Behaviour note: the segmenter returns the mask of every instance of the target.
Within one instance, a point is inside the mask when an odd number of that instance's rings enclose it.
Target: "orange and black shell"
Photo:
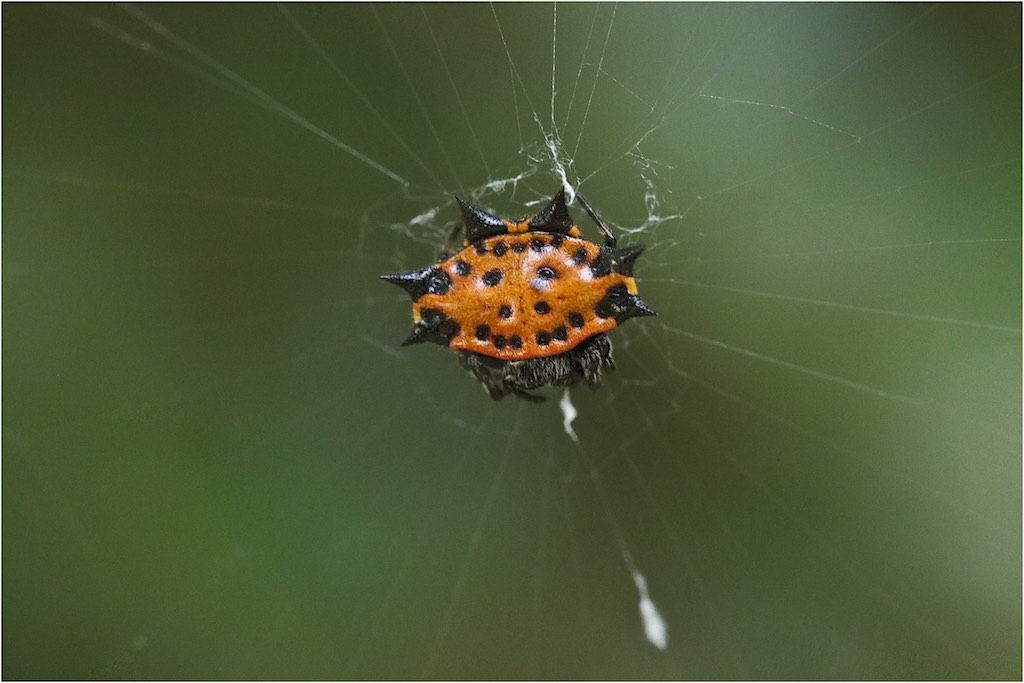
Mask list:
[[[495,218],[461,201],[467,241],[461,251],[423,270],[382,276],[404,288],[412,296],[414,328],[404,344],[428,341],[506,361],[541,358],[567,352],[594,335],[606,332],[631,317],[655,314],[639,299],[631,267],[644,247],[618,248],[598,245],[581,238],[579,229],[569,216],[563,193],[558,193],[549,206],[532,218],[516,221]]]

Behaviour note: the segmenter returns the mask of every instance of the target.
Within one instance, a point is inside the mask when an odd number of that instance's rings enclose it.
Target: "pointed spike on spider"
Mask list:
[[[444,294],[448,292],[452,284],[450,276],[443,270],[432,266],[419,271],[381,275],[380,279],[390,282],[400,287],[408,293],[414,302],[427,294]]]
[[[610,254],[612,262],[612,270],[628,277],[633,277],[633,264],[636,263],[636,257],[643,253],[644,249],[643,244],[631,247],[624,247],[620,249],[612,249]]]
[[[629,300],[625,307],[627,318],[636,317],[655,316],[658,314],[643,302],[637,295],[630,295]]]
[[[452,338],[458,334],[460,330],[458,325],[442,312],[434,309],[421,309],[420,318],[406,339],[402,342],[401,346],[406,346],[417,343],[430,342],[443,346],[448,346]]]
[[[503,220],[495,216],[473,206],[456,195],[455,200],[459,204],[465,229],[466,241],[471,244],[486,238],[507,232],[507,226]]]
[[[568,210],[564,186],[553,197],[547,206],[530,219],[530,229],[535,230],[571,235],[575,224]]]

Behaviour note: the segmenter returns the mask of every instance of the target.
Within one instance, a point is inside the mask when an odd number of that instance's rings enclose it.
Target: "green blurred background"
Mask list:
[[[1019,5],[623,4],[546,5],[3,5],[3,674],[5,678],[806,678],[1019,679],[1021,675],[1021,9]],[[578,445],[567,436],[558,404],[493,403],[441,348],[398,348],[410,324],[407,298],[376,276],[428,264],[456,214],[453,192],[504,215],[527,215],[560,184],[545,143],[553,117],[568,176],[627,241],[649,246],[638,267],[641,292],[660,317],[631,322],[613,334],[619,368],[600,392],[574,391]],[[670,630],[664,653],[645,640],[627,552]]]

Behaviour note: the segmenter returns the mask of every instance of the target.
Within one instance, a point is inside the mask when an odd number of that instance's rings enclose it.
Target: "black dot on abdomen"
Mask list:
[[[427,294],[436,294],[438,295],[445,294],[451,289],[452,281],[450,277],[446,271],[436,267],[431,269],[424,282]]]

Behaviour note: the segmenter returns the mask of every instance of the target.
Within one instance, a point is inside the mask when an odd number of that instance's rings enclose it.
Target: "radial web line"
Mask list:
[[[700,575],[690,554],[684,550],[684,546],[675,527],[664,510],[664,506],[657,502],[651,487],[632,458],[626,457],[624,459],[633,475],[638,487],[640,488],[661,525],[664,533],[669,540],[673,552],[686,569],[691,582],[695,587],[715,629],[726,646],[730,657],[737,670],[744,672],[741,678],[749,678],[750,674],[740,654],[740,648],[736,638],[726,627],[721,614],[712,601],[706,583]]]
[[[736,52],[730,59],[723,60],[721,66],[696,90],[696,94],[703,93],[724,73],[755,47],[760,38],[773,32],[777,27],[790,21],[790,15],[795,13],[797,9],[793,8],[788,11],[780,14],[770,23],[754,31],[750,31],[748,35],[732,38],[740,43],[747,46],[743,51]],[[718,46],[717,44],[709,47],[704,56],[711,54]]]
[[[273,113],[280,115],[276,108],[268,107],[267,103],[231,83],[197,67],[156,47],[151,43],[109,23],[101,18],[94,16],[87,19],[76,17],[85,21],[91,26],[138,50],[163,61],[190,74],[200,80],[208,83],[231,94],[246,100],[257,106],[267,109]]]
[[[123,10],[145,24],[160,36],[168,40],[193,57],[209,66],[233,83],[264,103],[265,108],[276,112],[280,115],[337,147],[360,161],[404,186],[411,184],[407,180],[353,147],[331,135],[253,84],[248,81],[195,46],[171,31],[155,19],[141,10],[133,6],[119,5]]]
[[[512,56],[493,3],[491,1],[490,5],[500,37],[502,43],[509,63],[510,69],[518,82],[534,120],[540,131],[542,138],[549,139],[549,135],[545,130],[540,120],[540,116],[529,95],[527,88],[523,82],[518,70],[515,66]],[[517,104],[516,114],[517,120],[517,125],[519,125],[519,113]],[[520,136],[522,135],[520,128]],[[522,142],[520,146],[522,149]]]
[[[804,374],[810,376],[882,398],[920,407],[930,405],[929,401],[883,390],[837,376],[780,359],[748,349],[736,346],[691,332],[669,326],[664,326],[666,331],[693,339],[698,341]]]
[[[614,76],[606,69],[602,67],[598,67],[599,73],[607,77],[624,91],[649,109],[648,114],[653,113],[654,108],[650,103],[646,101],[619,79]]]
[[[669,88],[669,79],[665,79],[654,101],[654,109],[661,107],[666,110],[673,105],[689,82],[694,78],[697,67],[703,64],[710,51],[704,53],[695,63],[692,59],[686,60],[687,52],[703,24],[708,11],[708,5],[704,5],[697,20],[690,25],[686,40],[681,42],[678,46],[679,55],[668,73],[677,73],[683,68],[684,60],[690,71],[689,75],[681,81],[679,86],[672,95],[666,98],[666,92]],[[660,115],[663,120],[669,112],[665,111]]]
[[[361,638],[348,678],[357,679],[361,678],[357,664],[364,658],[372,643],[384,629],[389,615],[396,603],[400,587],[410,580],[409,574],[412,570],[414,560],[423,556],[432,537],[432,532],[442,511],[442,506],[432,506],[428,514],[424,516],[416,542],[405,556],[401,566],[394,574],[394,579],[390,581],[383,600],[375,612],[370,625]],[[450,499],[456,482],[464,473],[464,469],[469,460],[472,449],[468,449],[459,459],[440,488],[438,497],[441,501]]]
[[[571,504],[570,493],[570,486],[574,480],[572,476],[561,476],[560,498],[562,517],[565,520],[569,553],[576,579],[572,583],[581,614],[581,622],[585,630],[593,623],[592,616],[593,608],[591,603],[590,594],[586,591],[583,576],[584,559],[580,541],[580,528],[574,523],[573,516],[574,509]]]
[[[782,174],[851,147],[860,143],[866,136],[824,150],[818,153],[809,155],[778,168],[751,176],[732,185],[724,187],[716,191],[703,194],[703,199],[710,199],[738,189],[767,178]]]
[[[551,544],[549,525],[551,516],[552,498],[551,490],[552,486],[554,463],[553,458],[549,457],[545,460],[545,467],[541,503],[541,525],[537,535],[536,551],[537,555],[537,564],[534,576],[534,585],[533,618],[534,627],[531,639],[532,643],[531,652],[540,652],[542,635],[541,626],[543,619],[546,572],[547,574],[546,550]],[[536,657],[531,657],[531,678],[537,678],[535,667]]]
[[[826,447],[823,452],[840,461],[855,460],[859,466],[871,471],[877,476],[904,488],[916,495],[940,502],[948,508],[969,515],[980,525],[1005,537],[1008,542],[1020,542],[1018,530],[994,523],[990,516],[982,513],[976,507],[967,505],[964,501],[955,499],[950,491],[937,489],[899,471],[883,465],[860,452],[825,435],[803,426],[795,421],[690,373],[677,369],[677,373],[705,389],[722,397],[743,409],[764,417],[805,438]]]
[[[586,450],[578,448],[587,465],[591,481],[600,500],[613,537],[619,549],[621,558],[630,574],[639,597],[638,606],[646,640],[663,652],[668,649],[668,625],[660,613],[650,596],[645,576],[639,571],[621,528],[613,512],[601,479],[600,473]]]
[[[910,21],[870,48],[863,53],[844,67],[840,69],[817,85],[808,90],[800,100],[801,102],[805,101],[815,92],[824,87],[845,73],[868,57],[873,54],[920,21],[936,9],[941,3],[934,3],[928,8],[920,13]]]
[[[556,88],[556,56],[557,34],[557,11],[558,5],[556,0],[552,5],[552,41],[551,64],[551,87],[550,110],[550,117],[552,129],[552,133],[555,137],[559,137],[555,116]]]
[[[513,451],[512,445],[514,440],[510,438],[508,441],[475,527],[466,554],[452,590],[451,596],[436,632],[435,638],[422,674],[423,678],[432,678],[437,665],[456,610],[459,604],[484,531],[491,514],[505,472]],[[523,407],[519,405],[520,415]]]
[[[612,15],[609,20],[604,42],[592,83],[586,106],[572,154],[574,158],[578,151],[589,113],[594,97],[600,73],[607,50],[610,37],[614,23],[617,9],[617,2],[613,6]]]
[[[335,207],[315,205],[267,198],[259,196],[236,195],[181,187],[173,187],[95,177],[90,177],[67,173],[56,173],[30,169],[8,168],[3,171],[10,176],[40,179],[55,183],[161,195],[206,201],[279,208],[303,211],[330,216],[345,216],[349,213]]]
[[[461,187],[463,182],[459,179],[457,170],[449,154],[446,146],[442,141],[431,117],[427,111],[417,88],[410,77],[403,61],[400,57],[388,31],[381,19],[374,3],[367,3],[372,13],[397,67],[401,72],[410,93],[414,99],[422,117],[430,130],[434,140],[450,171],[455,184]]]
[[[431,38],[434,47],[450,85],[454,93],[465,123],[488,177],[492,175],[490,168],[464,103],[460,92],[456,84],[425,9],[420,4],[420,11]]]
[[[686,280],[646,278],[650,281],[657,281],[697,288],[709,289],[759,297],[839,309],[877,315],[883,315],[912,320],[916,320],[983,329],[1002,332],[1021,333],[1021,329],[1005,326],[925,314],[918,314],[864,306],[779,294],[770,292],[725,286]]]
[[[708,94],[701,92],[698,96],[702,98],[722,101],[728,104],[744,104],[778,110],[786,114],[851,138],[858,143],[862,141],[863,136],[857,135],[823,122],[798,113],[788,106],[764,102],[730,98]]]
[[[516,84],[517,78],[522,86],[522,83],[512,59],[511,54],[494,7],[494,2],[488,2],[489,6],[505,51],[509,67],[514,109],[519,141],[519,150],[521,154],[524,149],[524,140],[522,130],[518,100],[518,94]]]
[[[443,187],[442,183],[386,118],[371,102],[319,43],[281,2],[276,2],[276,6],[286,19],[303,38],[314,52],[331,68],[344,84],[377,119],[380,123],[425,172],[438,187]]]
[[[863,135],[864,140],[880,132],[895,126],[905,121],[916,117],[925,112],[974,90],[987,83],[1011,72],[1020,70],[1022,66],[1018,63],[1002,69],[987,76],[964,88],[936,100],[896,119],[883,124]]]
[[[947,636],[933,623],[903,605],[898,595],[883,587],[882,583],[863,571],[859,571],[848,561],[835,541],[822,533],[821,529],[808,521],[792,503],[778,494],[760,478],[756,476],[727,448],[721,448],[720,452],[750,484],[760,490],[763,496],[809,540],[822,551],[814,555],[859,586],[863,595],[880,606],[895,613],[950,651],[955,653],[981,673],[991,677],[989,667],[955,639]]]
[[[586,64],[586,57],[590,49],[590,45],[600,8],[600,3],[595,3],[592,19],[576,76],[570,96],[566,114],[564,118],[562,128],[567,129],[573,106],[576,100],[576,94],[581,78],[583,69]]]
[[[978,172],[1018,164],[1019,160],[1010,159],[961,169],[956,171],[924,178],[908,183],[898,185],[891,189],[870,192],[848,197],[820,206],[814,206],[792,213],[796,217],[814,216],[823,211],[823,207],[830,209],[848,206],[859,206],[869,200],[894,195],[909,189]],[[982,244],[996,242],[1022,241],[1018,238],[991,238],[932,240],[920,242],[858,247],[848,247],[800,252],[764,253],[734,258],[701,259],[701,263],[715,263],[738,262],[759,259],[798,256],[830,255],[892,249],[916,248],[949,245],[970,244]],[[724,229],[716,230],[715,234],[722,234],[731,230],[748,229],[763,225],[772,225],[771,221],[767,219],[733,226],[728,230]],[[708,197],[733,188],[730,187],[707,195]]]

